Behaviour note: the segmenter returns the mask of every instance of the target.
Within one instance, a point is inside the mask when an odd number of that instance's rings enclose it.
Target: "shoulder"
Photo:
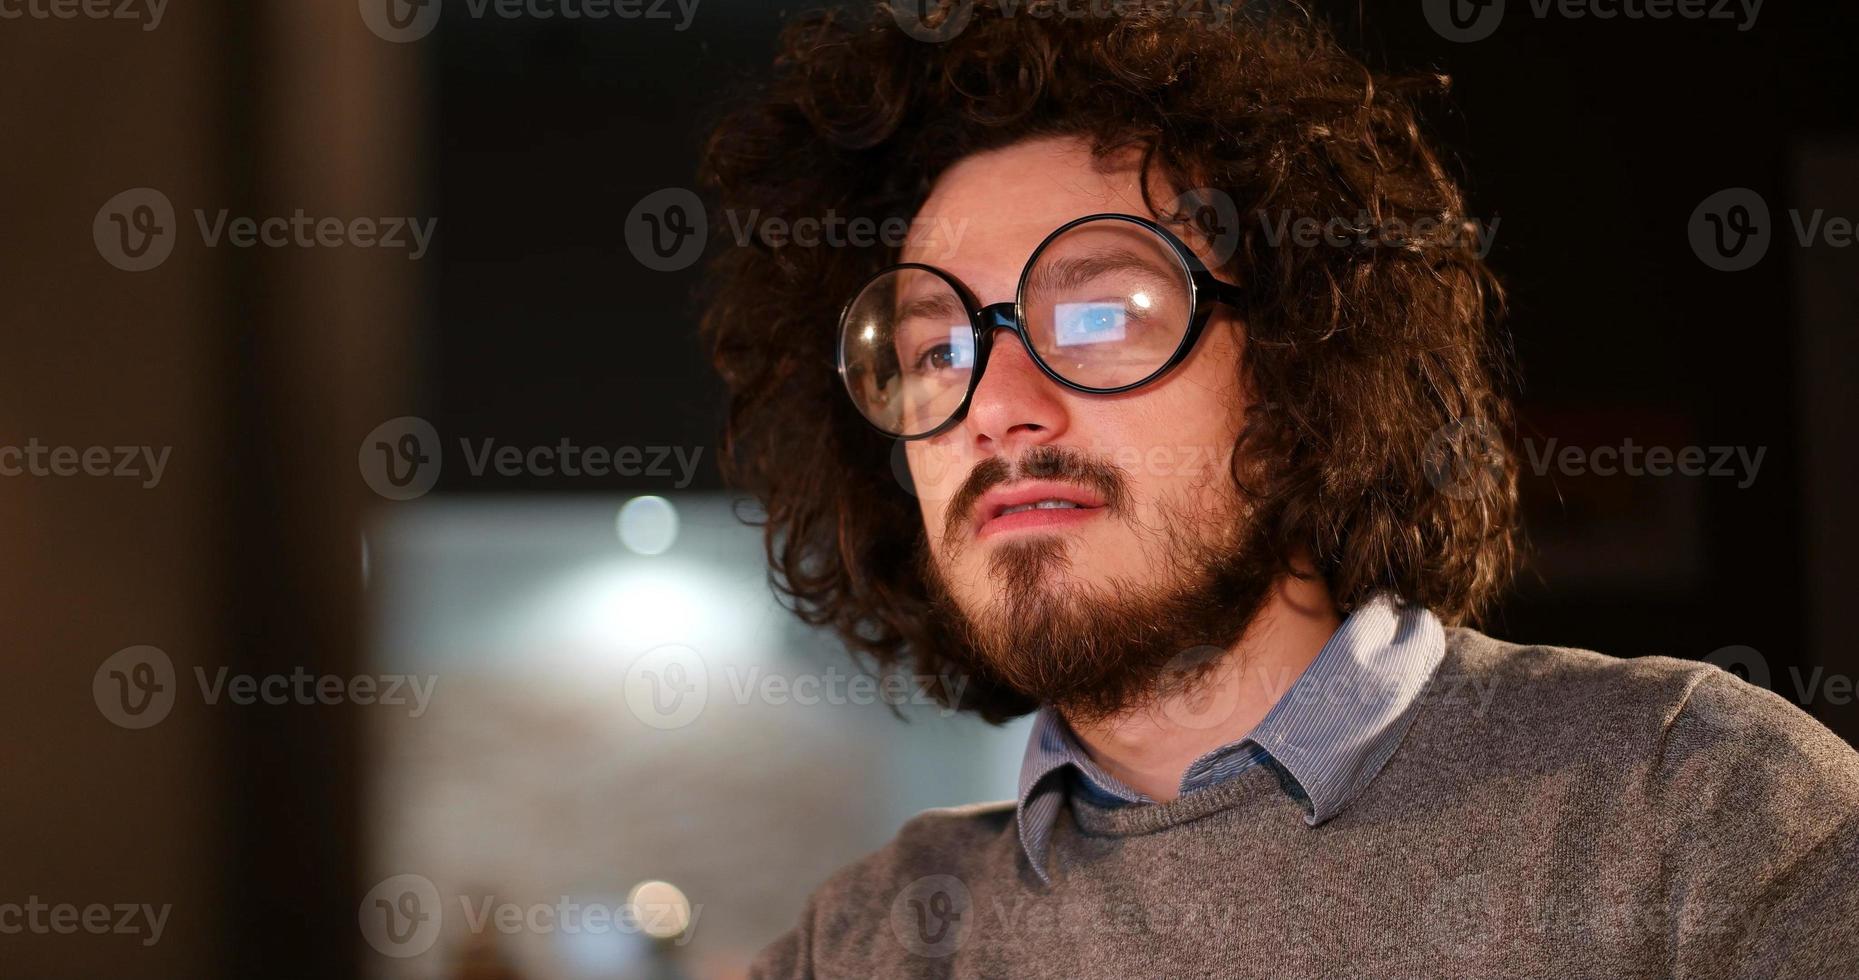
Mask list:
[[[1447,655],[1441,666],[1442,676],[1462,675],[1472,683],[1483,684],[1506,709],[1515,711],[1529,704],[1541,704],[1545,710],[1563,711],[1578,705],[1599,722],[1648,718],[1666,720],[1677,713],[1693,687],[1714,673],[1732,677],[1712,665],[1661,656],[1622,658],[1584,649],[1540,644],[1521,644],[1495,639],[1470,628],[1447,628]]]
[[[1011,861],[1020,854],[1012,800],[995,803],[971,803],[962,807],[938,807],[909,818],[886,845],[834,873],[814,895],[814,902],[824,909],[866,909],[881,901],[885,907],[914,882],[933,875],[975,878],[981,874],[1011,874],[1012,867],[1000,867],[1000,861]]]
[[[1584,650],[1510,644],[1462,629],[1451,630],[1438,677],[1449,681],[1455,673],[1487,693],[1481,711],[1428,711],[1428,746],[1468,793],[1474,783],[1505,799],[1531,799],[1530,817],[1580,841],[1590,873],[1621,882],[1645,874],[1671,916],[1675,975],[1842,976],[1858,954],[1859,935],[1844,926],[1859,915],[1859,754],[1789,699],[1710,664],[1659,656],[1623,659]]]
[[[1622,777],[1637,769],[1645,781],[1699,790],[1734,780],[1747,793],[1786,794],[1815,791],[1825,803],[1859,807],[1859,753],[1788,699],[1742,679],[1713,664],[1660,656],[1618,658],[1583,649],[1507,643],[1466,628],[1448,629],[1448,653],[1435,680],[1436,688],[1463,687],[1476,702],[1472,724],[1479,738],[1518,754],[1551,754],[1594,761]]]
[[[909,922],[911,900],[932,901],[940,891],[954,899],[974,881],[1021,873],[1025,862],[1020,859],[1013,800],[927,810],[908,820],[885,846],[834,873],[810,895],[798,926],[760,953],[750,974],[755,977],[824,976],[870,976],[875,966],[907,958],[910,934],[899,924]]]
[[[934,875],[972,876],[980,867],[998,875],[1004,870],[990,865],[1003,853],[1010,856],[1017,853],[1002,846],[1007,843],[1018,844],[1013,800],[925,810],[908,820],[890,841],[880,849],[835,873],[813,896],[824,906],[852,905],[859,908],[881,898],[887,905],[898,891],[918,879]]]

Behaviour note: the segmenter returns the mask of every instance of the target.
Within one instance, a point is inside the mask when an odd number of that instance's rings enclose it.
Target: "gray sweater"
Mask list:
[[[887,846],[836,874],[810,897],[799,926],[760,953],[753,977],[891,978],[1180,977],[1859,977],[1859,754],[1787,701],[1711,666],[1662,657],[1620,660],[1585,651],[1506,644],[1467,629],[1448,629],[1446,656],[1416,704],[1414,722],[1389,763],[1344,813],[1313,828],[1274,766],[1258,766],[1228,782],[1163,803],[1103,809],[1073,796],[1053,829],[1049,887],[1032,873],[1017,836],[1011,802],[929,811],[911,820]]]

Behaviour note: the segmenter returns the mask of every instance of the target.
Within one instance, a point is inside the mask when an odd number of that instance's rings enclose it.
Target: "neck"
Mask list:
[[[1176,799],[1185,769],[1206,752],[1244,737],[1257,725],[1312,662],[1340,625],[1341,618],[1321,578],[1281,578],[1272,595],[1238,641],[1193,685],[1116,716],[1082,724],[1068,723],[1091,759],[1123,784],[1160,802]]]

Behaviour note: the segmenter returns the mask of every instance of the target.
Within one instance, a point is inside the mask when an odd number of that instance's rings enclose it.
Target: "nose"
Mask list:
[[[1052,442],[1062,435],[1069,421],[1063,389],[1043,372],[1030,355],[1016,329],[1013,303],[997,303],[983,309],[983,324],[993,337],[986,365],[974,391],[962,427],[979,451],[1011,454],[1028,447]]]

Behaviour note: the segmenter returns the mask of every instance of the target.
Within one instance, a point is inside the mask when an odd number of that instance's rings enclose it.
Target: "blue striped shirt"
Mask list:
[[[1397,746],[1414,714],[1409,710],[1445,653],[1444,629],[1432,612],[1382,594],[1350,613],[1307,668],[1249,734],[1200,756],[1185,771],[1179,788],[1182,795],[1217,785],[1255,766],[1273,763],[1288,777],[1287,787],[1306,808],[1306,823],[1315,827],[1341,811],[1378,773]],[[1050,835],[1071,782],[1097,804],[1138,805],[1155,801],[1123,784],[1092,761],[1058,713],[1046,705],[1037,714],[1022,765],[1016,817],[1022,847],[1040,880],[1050,883],[1045,864]],[[1068,781],[1067,769],[1079,777]]]

